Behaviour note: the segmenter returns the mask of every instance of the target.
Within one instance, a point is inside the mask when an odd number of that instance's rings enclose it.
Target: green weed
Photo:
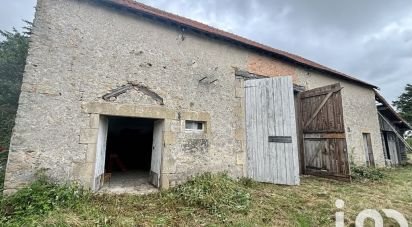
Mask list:
[[[351,173],[352,177],[354,180],[367,181],[379,181],[383,179],[385,175],[384,174],[382,170],[378,168],[367,167],[363,166],[358,166],[352,165],[351,168]]]
[[[90,196],[89,192],[84,190],[80,186],[68,184],[66,185],[61,185],[48,181],[46,177],[40,175],[38,179],[28,186],[20,190],[11,196],[7,197],[3,197],[0,203],[0,221],[3,223],[13,224],[15,222],[20,222],[25,223],[33,217],[47,214],[50,212],[59,208],[67,208],[71,209],[76,207],[80,202],[84,202],[88,200]]]
[[[251,199],[250,192],[235,180],[231,178],[225,173],[220,173],[215,175],[210,173],[206,173],[195,177],[184,184],[172,189],[169,194],[170,197],[180,201],[187,206],[206,209],[211,213],[221,218],[225,218],[226,214],[230,212],[236,212],[245,213],[249,210]]]

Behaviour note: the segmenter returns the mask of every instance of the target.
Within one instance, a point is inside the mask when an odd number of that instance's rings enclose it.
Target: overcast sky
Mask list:
[[[396,0],[392,1],[378,0],[348,0],[342,1],[332,0],[198,0],[142,0],[143,3],[220,28],[276,48],[291,52],[351,75],[376,85],[381,88],[381,92],[387,99],[392,101],[398,97],[407,83],[412,83],[412,2],[408,0]],[[35,0],[0,0],[0,29],[9,29],[23,26],[22,19],[33,20]]]

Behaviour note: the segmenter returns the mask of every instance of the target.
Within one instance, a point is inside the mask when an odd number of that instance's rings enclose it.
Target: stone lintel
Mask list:
[[[164,107],[154,106],[139,106],[128,104],[101,103],[94,102],[82,104],[82,111],[86,113],[108,115],[113,116],[136,117],[144,118],[165,119],[178,119],[177,112],[173,110],[168,109]]]

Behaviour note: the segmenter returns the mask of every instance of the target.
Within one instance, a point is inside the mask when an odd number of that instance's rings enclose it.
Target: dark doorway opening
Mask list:
[[[384,143],[387,159],[391,160],[389,159],[391,159],[390,150],[389,150],[390,148],[388,142],[388,137],[387,132],[382,132],[384,139]]]
[[[106,147],[105,166],[105,174],[104,185],[111,192],[117,192],[121,193],[136,190],[146,190],[154,187],[150,183],[151,160],[152,156],[153,136],[154,125],[155,119],[122,117],[108,116],[108,127]]]
[[[134,170],[139,170],[145,172],[149,172],[150,170],[153,136],[153,124],[154,120],[149,119],[118,117],[109,117],[109,122],[106,152],[106,172],[124,172]]]

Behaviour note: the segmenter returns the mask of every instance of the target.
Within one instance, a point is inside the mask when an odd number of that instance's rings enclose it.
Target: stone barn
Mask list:
[[[365,165],[372,162],[377,166],[384,166],[385,162],[375,97],[376,86],[295,55],[275,49],[212,27],[129,0],[38,0],[30,46],[10,149],[5,180],[5,193],[11,193],[34,179],[36,172],[43,170],[50,178],[60,182],[76,181],[93,190],[147,190],[172,187],[199,173],[225,171],[233,177],[249,177],[258,181],[297,186],[300,174],[310,174],[346,180],[350,179],[350,164]]]
[[[394,166],[403,165],[407,163],[407,152],[408,150],[412,152],[412,147],[407,143],[403,137],[404,133],[409,130],[412,130],[412,128],[391,106],[385,99],[385,98],[376,91],[376,100],[378,103],[378,114],[381,132],[385,161],[387,166]]]

